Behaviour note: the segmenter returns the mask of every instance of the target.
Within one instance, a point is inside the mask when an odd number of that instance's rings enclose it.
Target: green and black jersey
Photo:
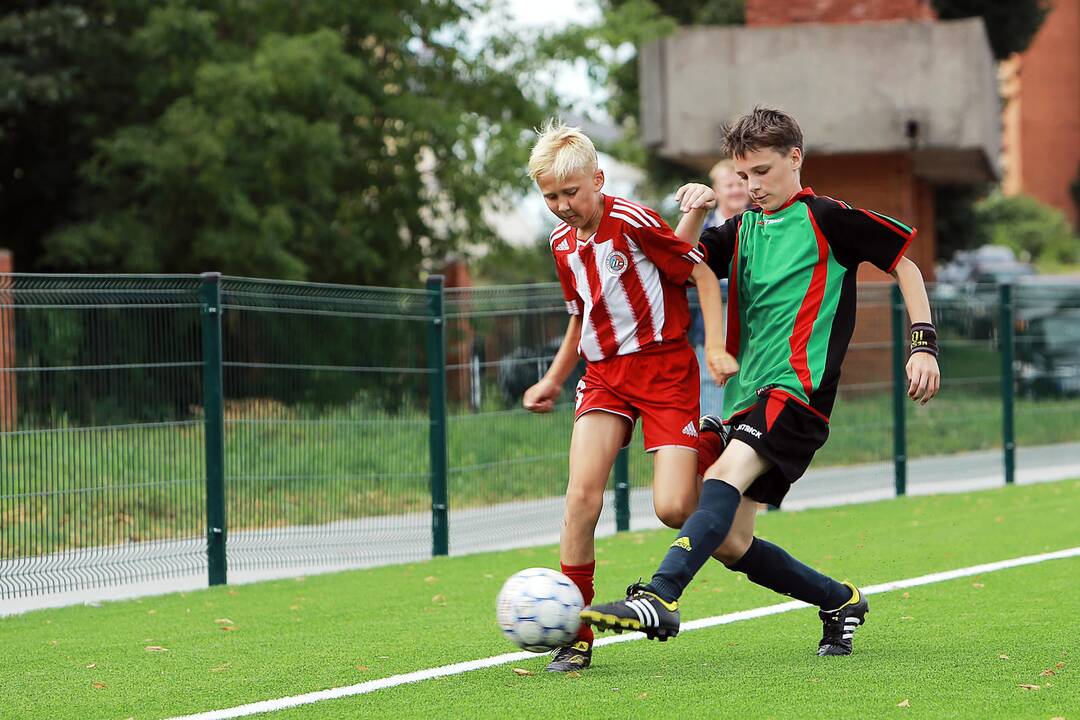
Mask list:
[[[740,370],[726,385],[723,414],[729,419],[752,406],[764,387],[782,390],[827,419],[832,410],[843,360],[855,326],[857,265],[866,260],[887,273],[894,270],[917,231],[880,213],[854,208],[805,188],[775,212],[751,209],[701,233],[701,245],[707,252],[706,261],[719,278],[729,277],[727,320],[727,349],[739,361]]]

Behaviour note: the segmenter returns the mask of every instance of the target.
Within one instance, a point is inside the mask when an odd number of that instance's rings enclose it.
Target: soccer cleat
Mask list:
[[[723,447],[726,447],[728,439],[726,431],[720,417],[716,415],[703,415],[699,421],[699,430],[702,432],[710,432],[714,433],[720,437]]]
[[[567,672],[583,670],[591,666],[592,645],[585,641],[579,641],[570,646],[558,648],[553,652],[553,658],[546,668],[547,672]]]
[[[865,616],[869,613],[868,603],[864,594],[850,582],[843,583],[851,588],[853,595],[849,601],[837,609],[828,611],[818,611],[823,624],[823,635],[817,652],[817,656],[829,656],[850,655],[852,651],[852,639],[855,632],[865,621]]]
[[[668,603],[652,592],[646,589],[646,585],[638,583],[628,587],[626,599],[607,604],[586,607],[580,614],[583,622],[602,631],[610,629],[619,634],[626,630],[643,632],[648,638],[663,641],[678,634],[680,626],[680,615],[677,601]]]

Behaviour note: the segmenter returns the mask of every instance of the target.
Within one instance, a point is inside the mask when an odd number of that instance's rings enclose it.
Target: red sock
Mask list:
[[[698,465],[697,474],[702,477],[708,469],[719,457],[724,447],[721,439],[715,432],[704,432],[699,435],[698,444]]]
[[[582,595],[584,603],[587,607],[591,603],[594,597],[594,580],[595,561],[581,565],[569,565],[561,562],[561,570],[578,588]],[[580,628],[577,637],[577,641],[586,641],[591,645],[594,639],[593,629],[583,623]]]

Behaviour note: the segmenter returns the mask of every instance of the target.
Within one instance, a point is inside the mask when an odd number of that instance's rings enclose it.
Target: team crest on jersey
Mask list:
[[[628,260],[625,254],[619,251],[612,251],[606,260],[607,269],[610,273],[617,276],[622,274],[628,266]]]

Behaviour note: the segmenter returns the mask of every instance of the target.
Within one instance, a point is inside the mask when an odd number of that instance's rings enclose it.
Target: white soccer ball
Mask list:
[[[545,568],[530,568],[519,572],[509,578],[498,595],[496,613],[497,621],[503,633],[511,642],[528,651],[540,653],[571,644],[578,632],[583,601],[581,593],[571,580],[561,573]]]

